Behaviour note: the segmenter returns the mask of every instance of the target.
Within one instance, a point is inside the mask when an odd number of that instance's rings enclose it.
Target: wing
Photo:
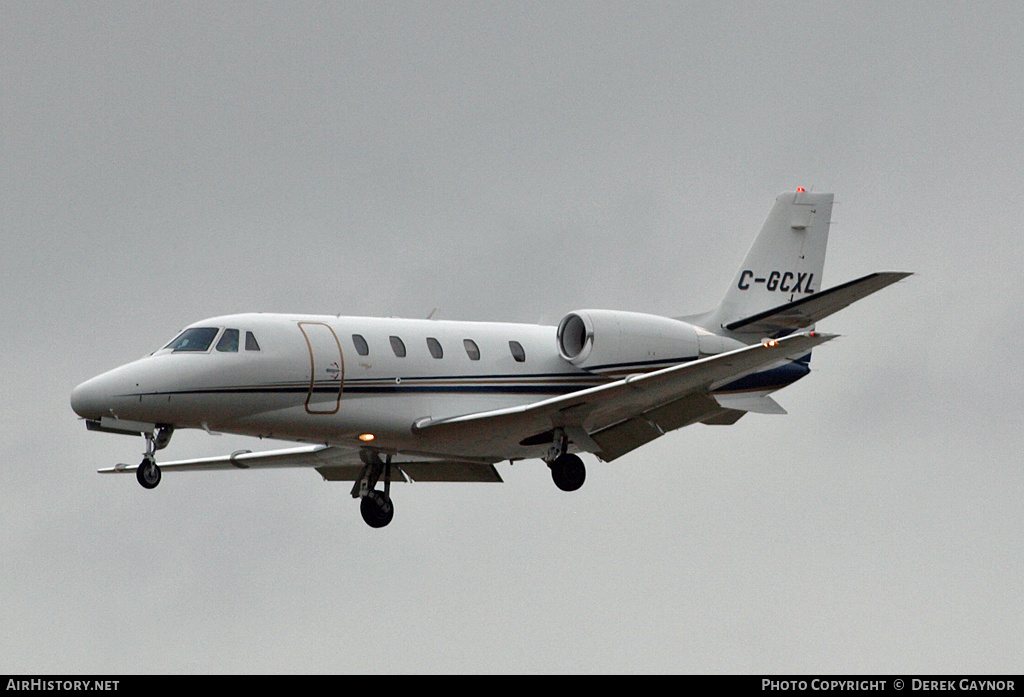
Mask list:
[[[875,292],[912,274],[907,272],[876,272],[809,296],[727,324],[725,328],[731,331],[767,336],[808,327],[820,320]]]
[[[413,431],[421,436],[446,440],[472,439],[481,444],[494,443],[495,451],[514,433],[526,441],[543,442],[543,435],[561,426],[577,445],[609,461],[671,430],[706,419],[714,423],[730,423],[722,406],[709,395],[712,390],[751,373],[787,363],[790,359],[804,355],[814,347],[837,336],[823,333],[803,333],[752,345],[726,353],[644,374],[633,375],[614,382],[527,405],[436,420],[424,419],[414,424]]]
[[[201,471],[272,468],[315,468],[326,481],[356,481],[361,475],[364,465],[357,449],[322,445],[313,445],[264,452],[236,451],[232,455],[165,462],[159,463],[162,471]],[[392,462],[393,481],[493,482],[502,482],[501,478],[492,463],[483,461],[461,461],[402,454],[398,454]],[[113,467],[100,469],[100,473],[135,472],[139,465],[119,464]]]

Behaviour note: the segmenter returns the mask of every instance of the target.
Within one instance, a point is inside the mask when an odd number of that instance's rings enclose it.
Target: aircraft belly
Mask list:
[[[222,430],[266,437],[287,438],[305,442],[319,442],[336,444],[361,445],[357,438],[360,434],[373,433],[376,447],[395,447],[396,443],[411,436],[410,427],[415,420],[430,412],[430,400],[429,396],[412,396],[399,400],[385,395],[359,396],[343,395],[338,412],[330,413],[309,412],[304,395],[281,408],[272,409],[230,420],[221,425]]]
[[[232,400],[231,395],[206,395],[195,398],[173,396],[171,403],[176,408],[160,412],[167,422],[199,428],[204,421],[211,430],[246,435],[360,447],[359,435],[369,433],[374,435],[373,445],[379,448],[488,459],[501,459],[535,457],[545,452],[546,448],[519,446],[519,435],[490,432],[464,440],[422,438],[412,434],[411,427],[417,420],[440,413],[446,416],[529,403],[535,399],[532,395],[442,394],[423,393],[406,395],[343,393],[337,413],[309,413],[305,402],[306,394],[295,393],[252,394],[245,400]]]

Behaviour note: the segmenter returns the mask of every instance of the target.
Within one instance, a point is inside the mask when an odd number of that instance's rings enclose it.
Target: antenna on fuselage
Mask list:
[[[434,316],[438,309],[437,307],[436,307],[431,310],[431,312],[427,315],[426,319],[429,320],[433,319]]]

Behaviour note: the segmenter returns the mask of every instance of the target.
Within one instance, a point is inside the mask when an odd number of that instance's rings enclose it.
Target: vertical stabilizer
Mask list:
[[[829,193],[809,193],[800,190],[780,194],[717,310],[713,311],[706,326],[716,331],[729,323],[812,295],[821,288],[824,262],[834,195]]]

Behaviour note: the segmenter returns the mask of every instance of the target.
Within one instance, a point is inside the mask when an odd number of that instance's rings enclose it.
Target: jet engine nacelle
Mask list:
[[[582,310],[568,313],[557,326],[557,347],[562,358],[586,370],[602,372],[625,368],[662,367],[671,363],[697,358],[700,351],[698,332],[707,333],[686,322],[665,317],[631,312],[604,310]]]

